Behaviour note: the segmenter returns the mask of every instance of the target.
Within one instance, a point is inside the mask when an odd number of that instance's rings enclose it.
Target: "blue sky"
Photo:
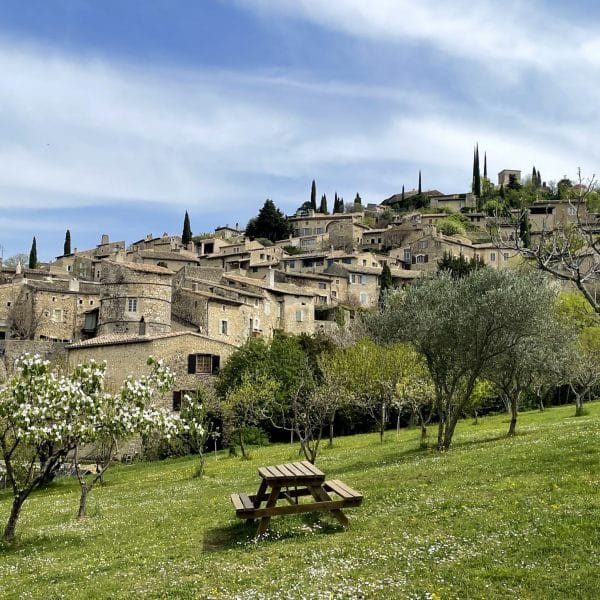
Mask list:
[[[128,244],[148,234],[181,233],[184,211],[189,210],[193,232],[200,233],[224,224],[246,223],[269,197],[286,213],[291,213],[308,198],[312,178],[332,202],[335,191],[349,201],[359,191],[364,201],[377,203],[394,193],[415,187],[421,169],[424,187],[449,193],[466,191],[470,185],[473,145],[487,152],[490,175],[504,168],[517,168],[529,174],[534,164],[546,181],[575,176],[579,166],[586,178],[595,173],[599,162],[600,10],[593,2],[389,0],[102,0],[3,0],[0,6],[0,251],[5,258],[28,250],[35,234],[40,258],[46,261],[61,253],[66,228],[70,229],[74,248],[94,247],[103,232]]]

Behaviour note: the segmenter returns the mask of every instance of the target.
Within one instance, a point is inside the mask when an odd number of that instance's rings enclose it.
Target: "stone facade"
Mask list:
[[[214,375],[235,349],[235,345],[211,339],[196,333],[180,332],[153,336],[108,335],[67,346],[69,368],[72,368],[82,362],[92,360],[99,362],[106,361],[107,366],[106,377],[107,389],[112,392],[117,391],[125,380],[130,376],[136,378],[148,374],[150,368],[147,364],[148,357],[152,356],[160,359],[175,374],[175,383],[172,391],[158,398],[155,404],[169,409],[173,408],[174,392],[192,391],[198,388],[202,379]],[[190,361],[195,363],[190,369]],[[190,356],[199,358],[194,361]]]
[[[101,278],[102,292],[98,328],[99,335],[114,333],[139,333],[142,317],[146,334],[168,333],[171,329],[171,299],[172,291],[171,284],[172,272],[165,268],[152,265],[145,265],[134,263],[121,263],[110,261],[103,261]]]

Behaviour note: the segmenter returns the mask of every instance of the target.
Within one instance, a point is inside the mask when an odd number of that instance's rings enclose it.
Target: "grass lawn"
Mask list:
[[[492,598],[599,598],[600,590],[600,402],[587,405],[588,415],[575,419],[573,405],[520,415],[517,437],[504,438],[509,423],[504,416],[482,419],[478,426],[467,420],[458,425],[452,452],[418,451],[418,430],[388,431],[384,445],[374,433],[337,439],[334,448],[325,448],[316,463],[329,477],[341,479],[365,495],[363,506],[346,510],[352,526],[344,531],[330,515],[274,516],[266,539],[253,540],[254,528],[237,519],[228,496],[235,491],[256,492],[259,466],[298,460],[297,447],[282,445],[252,449],[252,460],[209,455],[205,479],[193,479],[195,461],[188,458],[113,467],[104,486],[93,491],[89,501],[89,518],[82,522],[75,521],[79,493],[75,482],[65,478],[27,500],[18,529],[18,544],[12,549],[0,547],[0,598],[242,598],[407,598],[411,599]],[[0,493],[0,517],[3,527],[9,512],[11,495]]]

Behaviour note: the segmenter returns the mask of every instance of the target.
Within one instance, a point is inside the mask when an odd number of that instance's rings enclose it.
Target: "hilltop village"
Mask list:
[[[0,277],[0,379],[23,352],[35,352],[72,366],[90,358],[107,361],[107,380],[116,387],[130,374],[142,372],[149,355],[162,359],[178,376],[170,407],[177,410],[183,391],[196,388],[197,378],[213,375],[231,353],[253,335],[270,339],[276,329],[290,334],[331,332],[355,317],[356,312],[378,306],[384,267],[388,268],[392,287],[401,287],[436,269],[443,256],[474,258],[493,268],[511,268],[522,262],[518,250],[497,240],[515,240],[515,214],[522,209],[510,208],[498,218],[498,211],[482,206],[480,193],[443,194],[437,190],[416,190],[391,196],[381,203],[363,206],[358,193],[355,202],[345,205],[337,200],[333,215],[306,202],[295,214],[286,218],[290,233],[285,239],[273,241],[248,235],[238,225],[218,227],[213,232],[185,240],[179,235],[148,236],[135,242],[113,241],[105,234],[93,249],[74,249],[37,268],[1,265]],[[533,240],[543,231],[567,224],[585,211],[585,203],[547,193],[546,184],[536,180],[532,181],[540,192],[526,208],[527,234]],[[521,171],[505,170],[499,173],[496,190],[518,190],[521,186]]]

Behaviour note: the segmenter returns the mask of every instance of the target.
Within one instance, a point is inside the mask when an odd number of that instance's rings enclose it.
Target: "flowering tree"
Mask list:
[[[38,356],[25,355],[17,361],[15,375],[0,387],[0,448],[5,465],[7,478],[14,496],[10,514],[4,532],[4,539],[8,544],[14,541],[16,527],[23,504],[28,497],[66,457],[70,452],[77,451],[81,445],[108,439],[112,441],[111,450],[99,470],[98,477],[86,482],[82,474],[78,473],[82,489],[79,514],[84,516],[87,494],[108,466],[116,451],[116,439],[135,433],[146,433],[157,427],[165,430],[168,435],[178,424],[164,412],[148,407],[156,391],[166,391],[173,381],[172,373],[151,358],[152,373],[138,381],[127,380],[118,394],[112,395],[104,391],[105,366],[94,362],[78,366],[72,373],[64,375],[53,372],[49,363]]]

